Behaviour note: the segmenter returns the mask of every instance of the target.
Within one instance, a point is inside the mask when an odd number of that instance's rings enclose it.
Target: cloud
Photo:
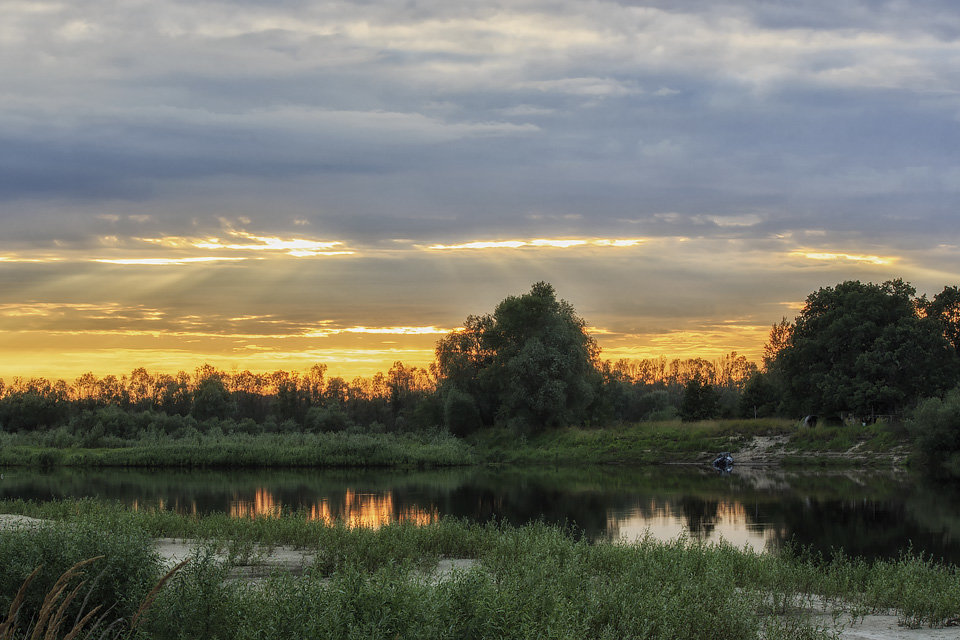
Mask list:
[[[955,248],[960,98],[960,12],[945,0],[776,3],[703,0],[444,2],[439,0],[344,3],[159,0],[155,2],[10,0],[0,27],[0,71],[5,79],[0,121],[1,303],[34,310],[33,303],[157,308],[167,320],[153,339],[184,358],[242,353],[237,363],[250,364],[258,352],[315,357],[323,351],[300,334],[319,317],[340,329],[338,355],[367,361],[406,350],[430,359],[432,334],[350,333],[351,328],[450,327],[540,280],[551,281],[596,326],[611,349],[720,348],[726,337],[739,350],[785,311],[775,300],[802,300],[809,291],[852,277],[876,281],[903,275],[928,292],[960,277]],[[90,353],[159,354],[142,336],[116,334],[87,349],[58,338],[55,344],[77,362]],[[137,329],[65,310],[85,331]],[[9,316],[2,344],[15,349],[29,318]],[[296,345],[276,345],[263,335],[292,335]],[[212,338],[219,321],[233,337]]]

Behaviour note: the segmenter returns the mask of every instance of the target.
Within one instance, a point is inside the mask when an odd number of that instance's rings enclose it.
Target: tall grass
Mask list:
[[[755,436],[786,436],[786,449],[805,455],[827,452],[843,452],[857,444],[865,452],[883,453],[906,445],[907,432],[889,425],[800,427],[796,421],[772,418],[750,420],[711,420],[687,423],[673,420],[594,428],[568,427],[525,436],[507,428],[482,429],[464,441],[445,432],[391,433],[367,433],[352,431],[329,433],[286,432],[253,434],[241,432],[224,433],[218,428],[177,437],[147,431],[135,438],[110,437],[95,448],[77,448],[77,437],[57,438],[58,432],[0,433],[0,465],[30,466],[223,468],[290,467],[411,467],[464,466],[480,462],[526,464],[642,464],[709,460],[717,451],[739,451]]]
[[[519,527],[493,523],[481,525],[446,519],[423,527],[396,523],[376,530],[310,521],[301,513],[271,518],[230,519],[225,516],[183,516],[168,512],[131,512],[118,505],[87,500],[48,503],[4,502],[0,509],[57,520],[58,524],[34,531],[0,531],[1,566],[18,566],[0,586],[0,604],[10,604],[24,578],[45,557],[69,568],[77,554],[104,554],[103,563],[123,570],[104,573],[94,603],[108,603],[129,617],[160,573],[148,542],[151,536],[186,537],[209,542],[198,546],[191,564],[156,593],[154,604],[142,618],[139,633],[150,638],[263,638],[315,637],[344,638],[717,638],[829,638],[836,633],[810,615],[810,607],[823,605],[846,616],[892,611],[905,626],[938,626],[960,616],[960,575],[957,568],[906,552],[898,560],[869,562],[837,553],[828,561],[803,550],[764,554],[723,544],[706,544],[682,539],[661,543],[648,537],[636,543],[589,543],[573,530],[537,523]],[[278,573],[257,584],[226,579],[229,567],[214,548],[239,541],[244,544],[292,544],[309,551],[314,559],[301,577]],[[439,578],[431,572],[444,557],[473,558],[474,564]],[[32,596],[36,608],[59,574],[54,569]],[[57,547],[72,550],[60,557]]]
[[[0,465],[50,467],[61,466],[102,467],[240,468],[263,467],[401,467],[452,466],[472,464],[475,459],[470,447],[457,438],[443,433],[400,434],[344,433],[294,433],[253,435],[237,433],[229,434],[199,435],[189,438],[155,440],[150,438],[118,440],[113,448],[53,448],[39,444],[31,434],[2,434],[3,444],[0,448]]]
[[[486,429],[469,438],[477,450],[479,458],[487,462],[514,464],[546,463],[607,464],[652,464],[668,462],[689,462],[710,460],[718,451],[739,451],[758,436],[779,436],[785,438],[785,450],[806,456],[827,452],[845,451],[858,444],[864,452],[884,453],[908,445],[907,436],[901,428],[880,423],[866,426],[819,426],[813,429],[802,427],[797,421],[777,418],[708,420],[696,422],[683,422],[676,420],[649,422],[592,429],[573,427],[549,431],[530,436],[520,436],[508,429]]]
[[[160,573],[160,560],[153,548],[153,541],[145,529],[131,518],[119,516],[110,519],[78,518],[70,522],[54,521],[38,526],[9,526],[0,531],[0,611],[8,611],[6,630],[14,638],[13,628],[31,628],[55,638],[62,622],[67,629],[73,628],[94,606],[110,620],[131,619]],[[81,569],[86,575],[79,585],[73,584]],[[94,558],[98,560],[86,566],[86,562]]]

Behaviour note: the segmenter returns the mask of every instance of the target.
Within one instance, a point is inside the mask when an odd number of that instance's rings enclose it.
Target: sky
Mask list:
[[[155,372],[190,371],[205,362],[226,370],[304,369],[319,361],[335,376],[371,375],[398,360],[423,367],[443,333],[546,280],[585,318],[607,358],[719,356],[734,350],[756,360],[773,322],[795,316],[809,292],[847,280],[905,279],[929,296],[960,280],[958,205],[960,166],[960,7],[950,0],[743,1],[707,0],[484,0],[230,1],[174,0],[1,0],[0,58],[0,377],[123,373],[141,365]]]

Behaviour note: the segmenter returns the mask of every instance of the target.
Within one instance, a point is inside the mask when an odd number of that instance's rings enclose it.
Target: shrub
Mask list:
[[[946,393],[944,399],[932,398],[923,401],[914,412],[913,417],[907,426],[914,435],[918,454],[923,466],[935,475],[945,475],[960,476],[960,387]]]
[[[317,432],[337,432],[345,430],[349,424],[349,418],[339,405],[335,405],[328,407],[311,407],[306,414],[306,426],[308,431]]]
[[[474,398],[469,394],[452,387],[448,392],[444,405],[444,423],[452,434],[459,436],[466,436],[476,431],[482,426],[479,411]]]

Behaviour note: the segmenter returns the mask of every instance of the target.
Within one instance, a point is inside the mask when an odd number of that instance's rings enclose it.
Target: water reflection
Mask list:
[[[0,497],[40,500],[88,496],[119,500],[138,509],[165,509],[187,514],[221,512],[236,517],[270,517],[293,510],[323,522],[343,521],[350,526],[378,527],[397,522],[427,524],[448,515],[476,522],[500,521],[520,525],[536,519],[573,527],[590,539],[635,540],[647,534],[666,541],[682,535],[707,542],[721,540],[759,550],[792,541],[827,554],[836,547],[866,557],[894,557],[907,546],[960,564],[960,487],[927,485],[901,473],[803,473],[739,468],[729,475],[717,475],[708,468],[649,467],[634,469],[544,469],[486,468],[412,472],[339,470],[335,471],[259,471],[241,472],[185,471],[144,472],[132,470],[91,471],[63,469],[48,473],[9,468],[0,482]]]
[[[757,523],[756,515],[751,519],[746,508],[742,503],[731,501],[699,500],[686,497],[677,506],[650,504],[645,507],[623,510],[611,510],[607,519],[607,538],[615,540],[636,540],[648,535],[659,540],[673,540],[683,537],[707,543],[725,541],[739,548],[748,547],[757,551],[763,551],[778,538],[778,527],[772,522],[765,526]]]
[[[434,522],[440,517],[436,507],[426,509],[413,505],[401,508],[395,505],[393,492],[377,493],[357,493],[347,489],[341,504],[326,498],[308,509],[308,519],[319,520],[329,523],[341,520],[349,526],[358,526],[376,528],[396,522],[411,523],[420,526]]]
[[[285,504],[280,496],[273,493],[266,487],[259,487],[254,490],[252,497],[245,497],[239,492],[232,493],[226,513],[235,518],[276,517],[284,512],[303,511],[308,520],[322,521],[331,524],[340,521],[351,527],[377,528],[394,523],[408,523],[421,526],[436,522],[441,516],[435,504],[425,508],[417,505],[402,505],[396,500],[392,491],[382,491],[378,492],[346,490],[340,495],[325,497],[308,504]],[[137,499],[128,502],[134,510],[168,510],[182,514],[195,515],[201,512],[196,500],[184,501],[177,499],[170,501],[160,498],[153,502]]]

